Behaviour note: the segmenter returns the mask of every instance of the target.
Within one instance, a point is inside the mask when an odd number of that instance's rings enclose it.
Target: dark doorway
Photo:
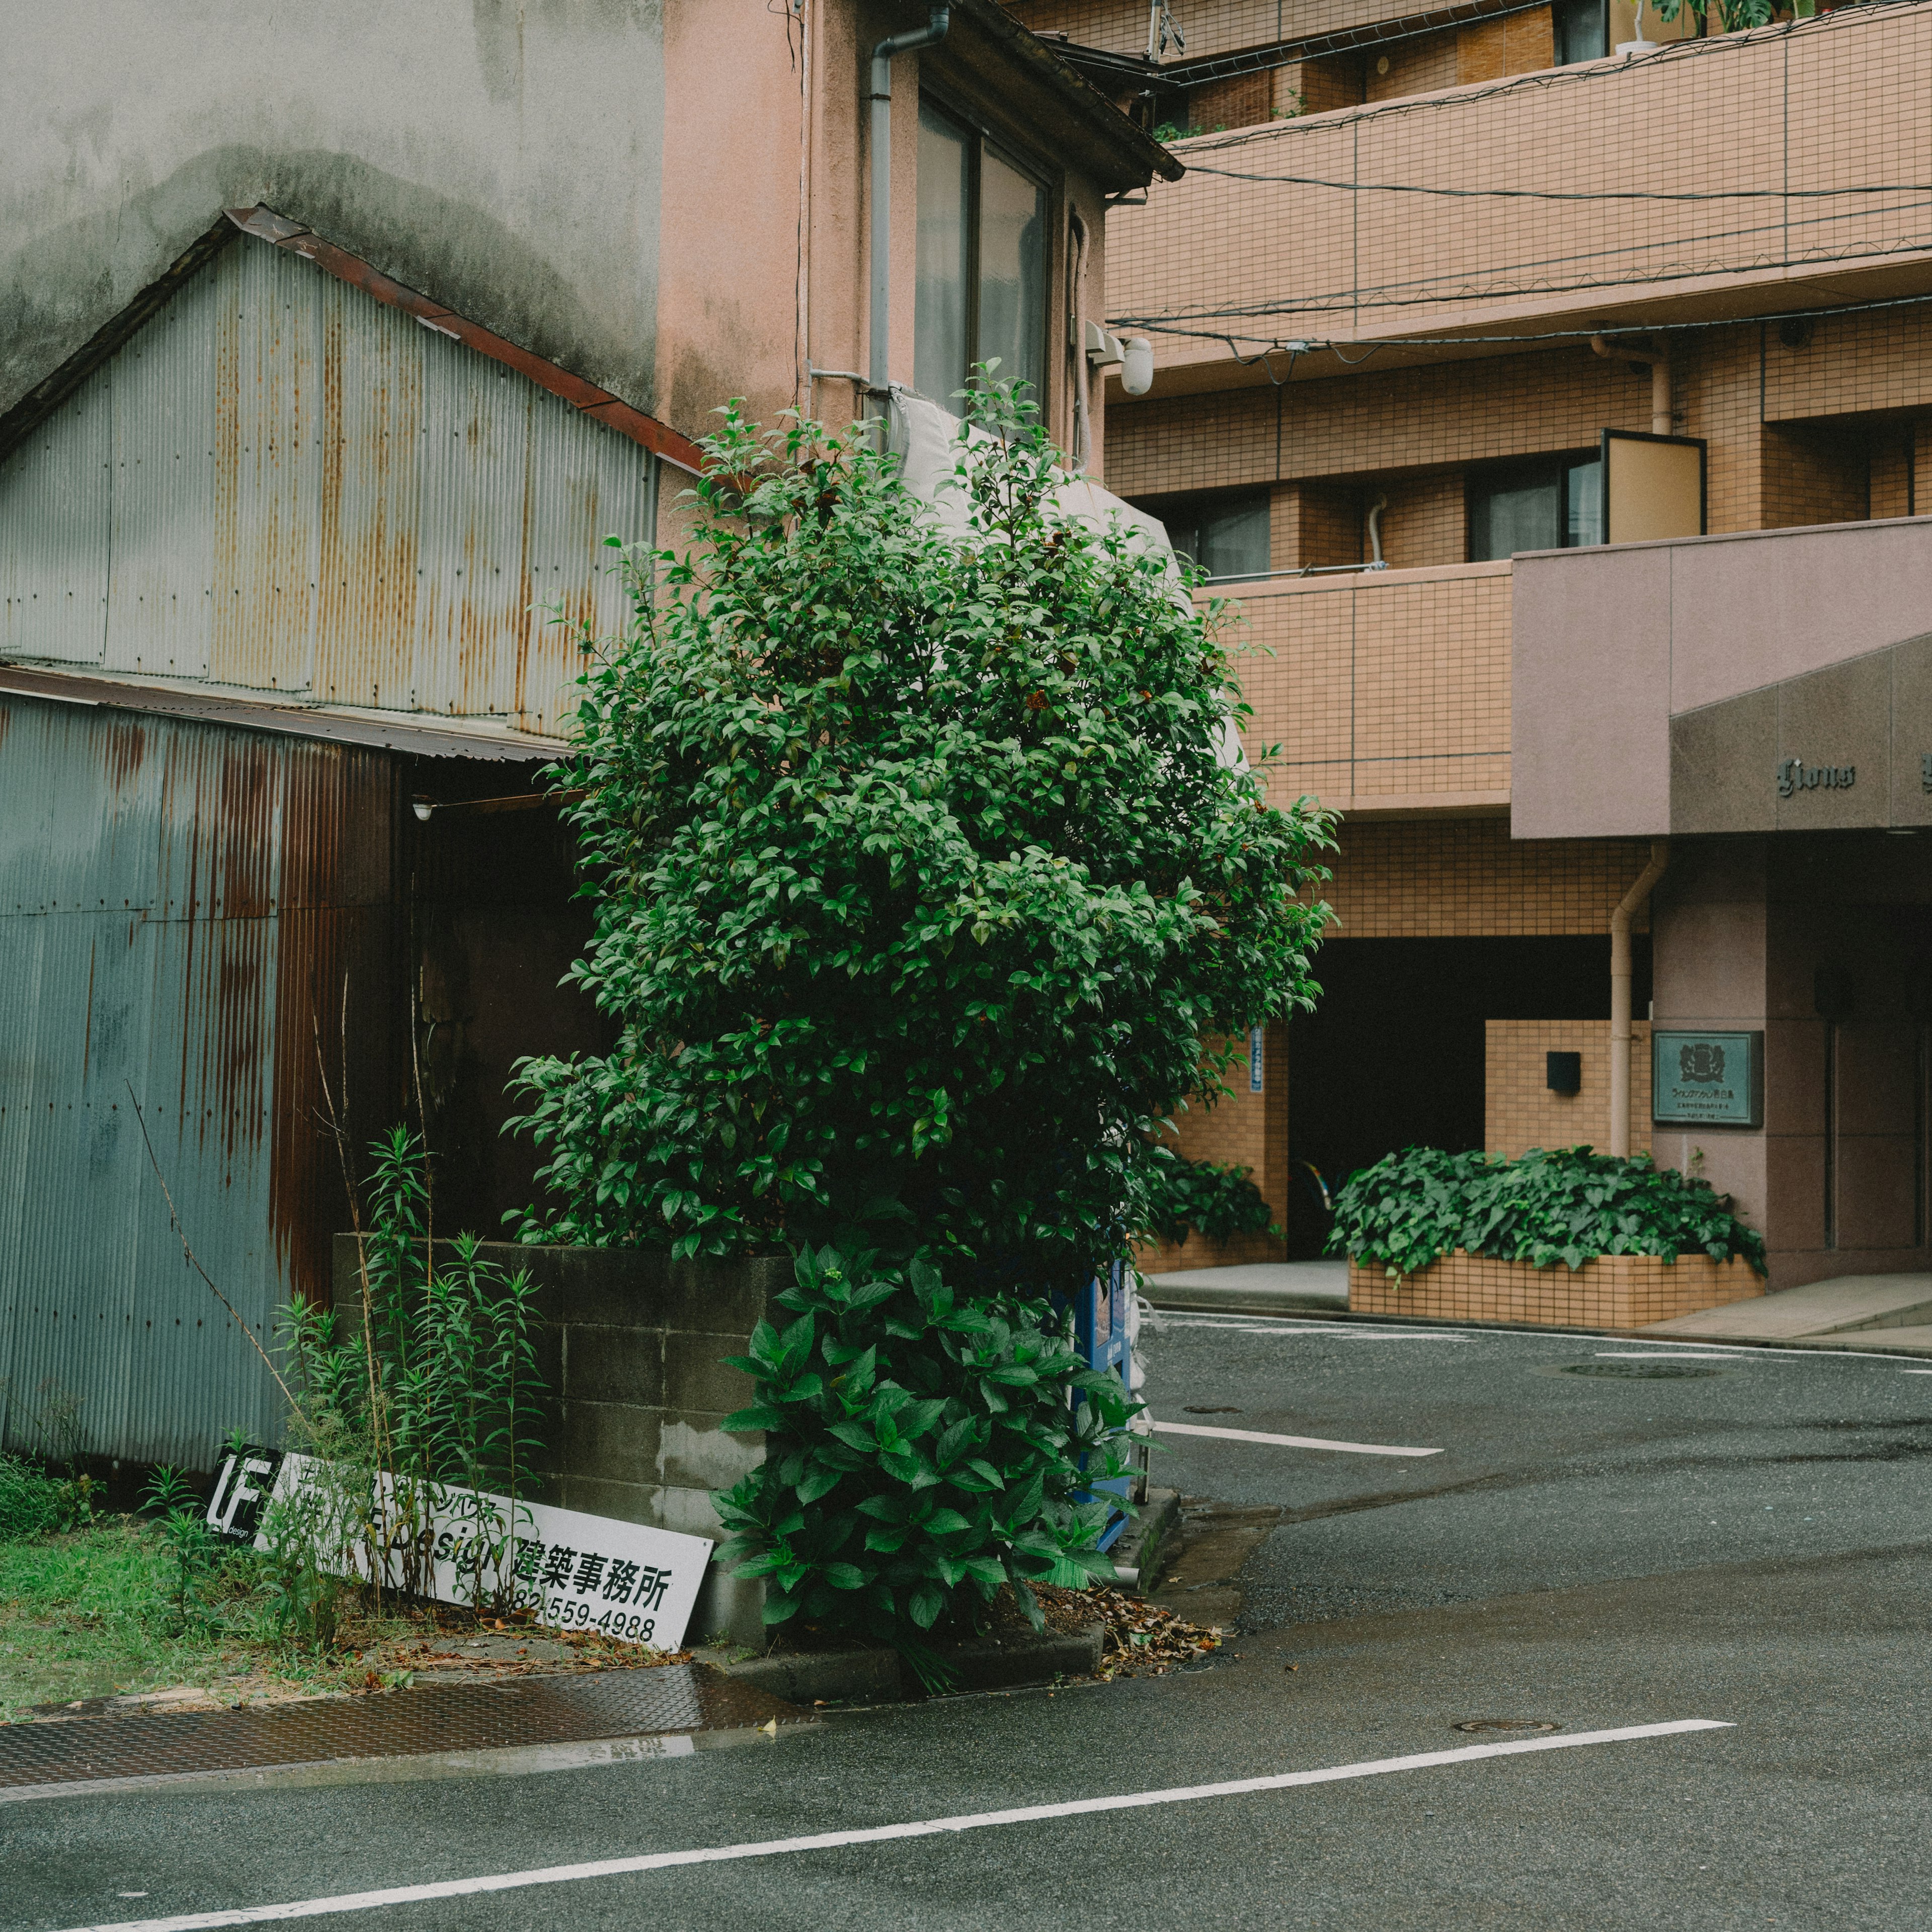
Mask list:
[[[1492,1019],[1609,1019],[1609,938],[1605,935],[1571,938],[1334,940],[1324,944],[1316,960],[1316,976],[1324,989],[1314,1012],[1292,1021],[1288,1044],[1291,1159],[1318,1168],[1331,1189],[1388,1153],[1412,1145],[1480,1150],[1484,1142],[1485,1022]],[[1327,1227],[1312,1190],[1298,1190],[1291,1208],[1289,1255],[1304,1257],[1318,1252]],[[1652,993],[1648,937],[1634,938],[1633,1015],[1644,1017]]]

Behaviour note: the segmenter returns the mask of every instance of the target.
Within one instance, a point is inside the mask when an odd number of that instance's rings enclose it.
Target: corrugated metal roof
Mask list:
[[[278,1307],[296,1291],[322,1292],[327,1257],[310,1251],[340,1185],[316,1126],[316,1052],[335,1060],[343,980],[356,980],[358,1007],[373,998],[386,929],[394,762],[380,752],[225,730],[205,724],[0,698],[0,926],[10,983],[0,1007],[0,1438],[29,1447],[44,1386],[78,1395],[83,1446],[104,1454],[206,1464],[211,1444],[232,1426],[272,1435],[282,1421],[261,1363],[185,1262],[131,1110],[138,1103],[189,1238],[212,1275],[266,1342]]]
[[[533,380],[283,248],[250,238],[215,258],[0,467],[0,516],[11,538],[0,577],[0,653],[9,657],[275,693],[324,704],[494,718],[547,735],[568,720],[579,662],[572,626],[615,630],[625,606],[604,536],[647,537],[650,453]],[[570,625],[547,622],[551,603],[561,604]]]

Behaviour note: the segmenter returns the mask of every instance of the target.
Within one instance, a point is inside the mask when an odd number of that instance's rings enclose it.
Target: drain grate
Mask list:
[[[1497,1732],[1516,1734],[1555,1732],[1562,1727],[1556,1722],[1522,1718],[1492,1718],[1461,1720],[1454,1724],[1453,1729],[1465,1733]]]
[[[1664,1379],[1709,1377],[1724,1373],[1724,1369],[1680,1363],[1631,1361],[1577,1364],[1563,1366],[1560,1372],[1569,1375],[1613,1378]]]
[[[356,1699],[321,1700],[260,1709],[106,1716],[0,1726],[0,1787],[308,1764],[352,1757],[404,1756],[740,1727],[806,1720],[808,1713],[704,1664],[692,1664],[554,1678],[526,1678],[505,1685],[435,1685]]]

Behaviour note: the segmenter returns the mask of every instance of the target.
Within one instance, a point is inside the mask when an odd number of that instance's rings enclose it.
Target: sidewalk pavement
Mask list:
[[[1932,1273],[1841,1276],[1688,1314],[1646,1327],[1645,1335],[1690,1340],[1774,1342],[1808,1348],[1932,1354]]]
[[[1274,1314],[1346,1312],[1348,1303],[1348,1269],[1345,1259],[1222,1266],[1143,1276],[1141,1293],[1150,1306],[1165,1310],[1256,1314]]]
[[[1639,1332],[1657,1338],[1932,1356],[1932,1273],[1844,1276],[1751,1298],[1650,1324]],[[1142,1276],[1142,1294],[1150,1305],[1162,1310],[1280,1316],[1346,1313],[1348,1307],[1347,1265],[1344,1261],[1322,1261],[1225,1266]]]

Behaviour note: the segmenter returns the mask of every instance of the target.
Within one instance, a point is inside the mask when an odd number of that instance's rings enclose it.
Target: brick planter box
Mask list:
[[[1765,1281],[1742,1258],[1719,1264],[1703,1256],[1678,1257],[1673,1262],[1653,1256],[1612,1256],[1594,1258],[1574,1270],[1560,1263],[1546,1268],[1468,1254],[1459,1250],[1414,1274],[1390,1281],[1382,1264],[1349,1262],[1349,1305],[1351,1312],[1553,1326],[1628,1330],[1765,1293]]]

